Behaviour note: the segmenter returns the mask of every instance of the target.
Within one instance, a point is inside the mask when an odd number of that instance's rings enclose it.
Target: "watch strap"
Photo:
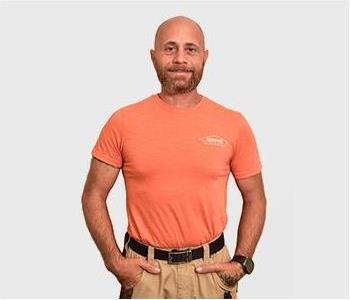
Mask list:
[[[246,274],[250,274],[252,270],[250,272],[247,268],[247,261],[250,260],[251,264],[249,265],[253,264],[254,266],[254,264],[251,258],[241,255],[234,255],[231,260],[237,262],[241,264],[243,269]]]

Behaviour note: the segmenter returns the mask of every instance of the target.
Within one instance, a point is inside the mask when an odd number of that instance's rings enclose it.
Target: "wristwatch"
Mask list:
[[[254,263],[252,259],[252,258],[240,255],[234,255],[232,259],[230,260],[233,261],[238,262],[242,265],[243,269],[246,274],[251,274],[254,268]]]

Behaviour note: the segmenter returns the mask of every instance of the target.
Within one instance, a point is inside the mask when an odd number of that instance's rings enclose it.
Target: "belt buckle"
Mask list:
[[[168,252],[168,264],[179,264],[188,262],[192,260],[192,249],[188,248],[189,249],[181,250],[182,251],[176,250],[172,250]],[[172,256],[172,254],[183,255],[185,255],[185,260],[183,261],[177,261],[176,262],[175,257]]]

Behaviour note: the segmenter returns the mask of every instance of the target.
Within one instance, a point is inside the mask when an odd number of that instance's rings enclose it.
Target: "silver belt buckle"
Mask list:
[[[172,250],[168,252],[168,264],[179,264],[189,262],[192,260],[192,249],[188,249],[190,248],[180,251],[174,251]],[[181,256],[181,255],[185,256],[185,260],[181,261],[176,261],[175,258],[176,260],[175,256],[172,256],[173,254],[177,256]]]

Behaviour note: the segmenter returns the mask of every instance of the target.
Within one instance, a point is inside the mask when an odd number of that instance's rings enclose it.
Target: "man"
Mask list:
[[[237,298],[238,281],[246,274],[251,274],[254,265],[252,258],[264,225],[266,204],[261,171],[261,164],[254,135],[246,119],[240,112],[227,108],[197,92],[197,87],[202,77],[204,66],[208,56],[202,30],[196,22],[184,16],[178,16],[167,20],[160,25],[155,35],[154,48],[149,52],[161,86],[161,92],[120,108],[113,113],[105,124],[93,149],[91,163],[82,197],[83,211],[88,228],[103,258],[106,268],[115,275],[121,286],[120,298]],[[106,204],[107,197],[118,176],[122,168],[126,187],[128,226],[124,239],[124,248],[122,254],[116,242]],[[226,206],[226,185],[230,171],[234,177],[243,199],[243,204],[234,256],[231,256],[224,241],[223,231],[227,223]]]

